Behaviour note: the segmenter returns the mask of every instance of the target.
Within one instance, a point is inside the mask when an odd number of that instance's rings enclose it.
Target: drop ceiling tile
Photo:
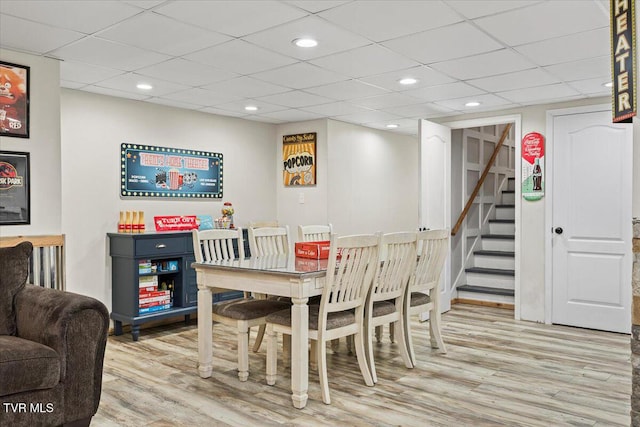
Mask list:
[[[200,63],[179,58],[175,58],[167,61],[139,69],[136,73],[172,82],[192,86],[200,86],[235,78],[238,74],[228,71],[219,69]]]
[[[459,15],[449,8],[441,1],[399,1],[355,1],[318,14],[323,18],[352,31],[362,35],[374,41],[379,42],[438,27],[444,26],[461,21]]]
[[[156,6],[165,2],[165,0],[121,0],[123,1],[134,6],[140,7],[146,9],[150,9]]]
[[[233,96],[223,95],[207,90],[199,88],[192,88],[184,91],[174,93],[166,95],[163,98],[185,102],[202,106],[212,106],[237,100],[239,98]]]
[[[399,117],[392,114],[381,111],[375,111],[370,111],[340,116],[335,117],[336,120],[344,121],[346,122],[360,124],[378,122],[388,122],[393,121],[399,119]]]
[[[288,87],[295,89],[303,89],[336,82],[349,79],[347,77],[310,64],[301,62],[295,64],[273,70],[263,72],[254,74],[252,77],[275,84]]]
[[[528,6],[539,2],[539,0],[535,1],[513,0],[506,1],[504,0],[484,0],[480,1],[476,0],[448,0],[447,4],[464,16],[469,19],[473,19],[484,16],[497,14],[503,12]]]
[[[151,78],[134,73],[127,73],[99,82],[94,85],[97,86],[129,92],[145,94],[149,97],[154,97],[163,96],[172,93],[185,90],[190,87]],[[137,88],[136,85],[142,83],[150,84],[153,88],[149,90],[142,90]]]
[[[88,85],[81,90],[85,91],[105,95],[121,98],[124,98],[136,100],[145,100],[149,98],[149,96],[130,92],[126,92],[114,89],[106,88],[92,85]]]
[[[601,56],[601,57],[578,61],[571,62],[543,67],[543,69],[563,80],[568,81],[582,80],[586,79],[602,77],[605,79],[611,79],[611,65],[609,56]]]
[[[610,51],[610,39],[608,27],[566,36],[519,46],[515,49],[538,65],[544,66],[601,56],[608,55]]]
[[[38,54],[43,54],[77,40],[81,39],[84,35],[80,33],[50,26],[17,18],[2,14],[0,17],[0,43],[2,47],[17,50],[31,52]],[[33,36],[38,33],[38,37]]]
[[[244,40],[282,54],[303,60],[311,59],[367,45],[372,43],[365,38],[348,31],[315,16],[310,16],[244,37]],[[318,41],[318,46],[311,48],[302,48],[295,45],[292,41],[299,38],[312,38]]]
[[[479,89],[462,82],[456,82],[448,84],[424,88],[418,89],[411,92],[411,95],[424,101],[437,101],[449,99],[454,99],[469,96],[476,96],[486,93]]]
[[[454,82],[454,79],[430,68],[426,66],[420,66],[394,71],[387,73],[361,78],[360,80],[367,83],[393,91],[410,91],[419,88]],[[398,80],[409,77],[415,78],[419,81],[412,85],[401,85]]]
[[[251,74],[287,65],[296,62],[295,59],[284,56],[267,50],[238,39],[219,45],[186,55],[185,58],[198,62],[234,72],[240,74]]]
[[[152,97],[144,101],[148,102],[172,107],[193,110],[197,110],[202,108],[202,106],[174,100],[164,98],[160,97]]]
[[[571,87],[575,89],[584,94],[591,96],[612,96],[612,89],[603,85],[608,82],[606,79],[598,78],[590,79],[567,82]]]
[[[440,115],[446,113],[450,113],[454,110],[434,103],[421,103],[418,104],[385,108],[381,110],[400,117],[421,118],[430,117],[436,114]]]
[[[91,84],[123,74],[123,72],[118,70],[107,68],[94,66],[87,64],[71,61],[60,61],[60,76],[61,80],[86,84]]]
[[[254,98],[289,91],[289,89],[284,87],[272,84],[246,76],[242,76],[236,78],[205,86],[204,88],[218,93],[250,98]]]
[[[421,100],[407,95],[404,93],[389,93],[372,97],[361,99],[351,101],[353,104],[368,108],[376,109],[388,107],[400,106],[417,104],[422,102]]]
[[[152,12],[145,12],[115,25],[99,34],[100,38],[118,42],[170,55],[178,56],[183,55],[231,40],[230,37],[185,24]]]
[[[264,101],[253,99],[244,99],[231,102],[216,104],[214,107],[222,111],[228,111],[233,113],[238,116],[262,114],[272,113],[271,112],[287,110],[289,108],[279,105],[271,104]],[[244,110],[247,105],[257,106],[258,110],[252,112]]]
[[[254,117],[263,117],[267,119],[273,119],[280,120],[284,122],[293,122],[313,120],[318,119],[323,117],[319,115],[314,113],[293,109],[284,110],[275,112],[257,115]]]
[[[514,103],[526,104],[527,103],[534,103],[542,101],[551,101],[557,99],[563,99],[580,96],[578,92],[567,85],[562,83],[549,85],[544,86],[500,92],[496,94],[503,98],[504,98]]]
[[[275,118],[264,116],[257,115],[253,115],[244,117],[248,120],[260,122],[264,123],[277,124],[283,124],[288,122],[288,120],[277,119]]]
[[[62,88],[75,89],[79,89],[83,88],[87,84],[70,81],[60,79],[60,87]]]
[[[452,110],[462,111],[470,113],[488,108],[510,105],[513,102],[492,94],[485,94],[483,95],[478,95],[455,99],[443,100],[435,102],[436,105],[451,109]],[[480,102],[480,105],[476,107],[468,107],[464,105],[471,101],[475,101]]]
[[[265,96],[257,99],[262,101],[291,108],[297,108],[329,103],[335,100],[297,90],[288,92]]]
[[[352,77],[360,77],[369,76],[412,67],[420,65],[420,64],[388,49],[377,45],[367,46],[309,61],[311,63],[335,72]]]
[[[383,43],[383,45],[405,56],[425,64],[429,64],[469,56],[503,48],[503,46],[480,30],[468,23],[463,22],[449,26],[394,39]]]
[[[306,107],[302,108],[303,110],[318,114],[324,117],[328,117],[341,116],[372,111],[366,108],[357,106],[346,102],[335,102],[319,105]]]
[[[489,92],[493,92],[524,88],[536,86],[541,86],[561,82],[549,73],[539,68],[534,69],[521,71],[484,78],[468,80],[467,83],[474,86]]]
[[[213,107],[206,107],[201,109],[198,111],[204,112],[209,114],[213,114],[221,116],[232,117],[240,118],[241,117],[247,117],[247,116],[246,112],[240,113],[238,113]]]
[[[235,37],[240,37],[282,24],[286,22],[300,18],[307,15],[307,13],[291,5],[275,1],[176,1],[158,7],[153,11],[174,19]]]
[[[165,55],[148,51],[135,47],[122,45],[117,43],[91,37],[89,37],[63,47],[52,52],[53,55],[68,60],[72,60],[85,63],[127,71],[131,71],[167,60],[169,57]]]
[[[389,92],[384,89],[364,83],[358,80],[346,80],[335,83],[305,89],[305,91],[337,100],[343,100],[354,99],[383,94]]]
[[[443,73],[461,80],[465,80],[490,76],[528,69],[536,67],[535,65],[521,55],[508,49],[504,49],[488,53],[432,64],[431,67]]]
[[[305,10],[312,13],[316,13],[325,10],[330,9],[343,4],[348,3],[348,1],[341,1],[319,0],[294,0],[285,2],[287,3]]]
[[[120,1],[49,1],[27,0],[2,0],[1,9],[2,14],[10,15],[53,26],[81,32],[87,34],[91,34],[137,14],[141,12],[141,9]]]
[[[417,134],[418,130],[418,119],[398,119],[384,122],[378,122],[366,123],[367,127],[383,130],[391,132],[398,133]],[[399,126],[396,128],[386,128],[390,124],[395,124]]]
[[[476,24],[487,32],[508,45],[514,46],[609,26],[608,14],[603,11],[594,1],[555,0],[537,3],[531,6],[475,20]]]

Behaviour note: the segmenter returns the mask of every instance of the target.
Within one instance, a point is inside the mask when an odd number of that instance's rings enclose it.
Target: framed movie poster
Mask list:
[[[164,147],[131,144],[123,143],[121,147],[121,186],[120,193],[122,197],[146,197],[208,199],[214,198],[218,199],[223,197],[223,155],[219,153]]]
[[[283,181],[285,186],[316,186],[316,132],[290,135],[283,136]]]
[[[30,196],[29,153],[25,152],[20,152],[0,151],[0,225],[23,225],[30,224]]]
[[[25,138],[29,138],[29,67],[0,61],[0,136],[5,136]]]

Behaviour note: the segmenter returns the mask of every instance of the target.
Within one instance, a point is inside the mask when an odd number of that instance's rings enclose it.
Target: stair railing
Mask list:
[[[480,190],[491,168],[495,161],[500,149],[505,141],[512,126],[512,123],[508,123],[503,131],[502,135],[495,148],[490,159],[486,165],[482,174],[475,187],[458,219],[451,232],[452,237],[456,235],[462,225],[464,220]]]
[[[45,236],[22,236],[0,237],[0,248],[5,247],[11,247],[25,241],[30,241],[33,245],[33,252],[30,261],[28,283],[48,288],[65,290],[65,260],[64,247],[65,235],[47,235]]]

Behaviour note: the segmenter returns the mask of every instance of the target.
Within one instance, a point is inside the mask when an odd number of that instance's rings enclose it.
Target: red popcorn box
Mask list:
[[[295,253],[296,257],[306,258],[313,259],[327,259],[329,255],[330,249],[330,241],[311,241],[309,242],[299,242],[295,243]]]

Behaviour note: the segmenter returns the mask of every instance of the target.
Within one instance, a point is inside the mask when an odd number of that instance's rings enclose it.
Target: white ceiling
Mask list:
[[[61,1],[0,0],[0,47],[61,59],[61,86],[87,91],[270,123],[283,123],[327,117],[384,130],[389,123],[401,125],[392,131],[417,135],[417,119],[510,108],[519,106],[610,95],[610,90],[602,85],[610,80],[608,0],[526,1],[509,0],[339,1],[194,1],[179,0]],[[319,46],[305,50],[292,44],[292,40],[303,36],[317,38]],[[406,77],[416,77],[418,84],[402,87],[397,80]],[[140,81],[154,85],[150,91],[135,88]],[[248,103],[260,108],[252,113],[243,110]],[[477,108],[464,107],[471,100],[482,102]]]

